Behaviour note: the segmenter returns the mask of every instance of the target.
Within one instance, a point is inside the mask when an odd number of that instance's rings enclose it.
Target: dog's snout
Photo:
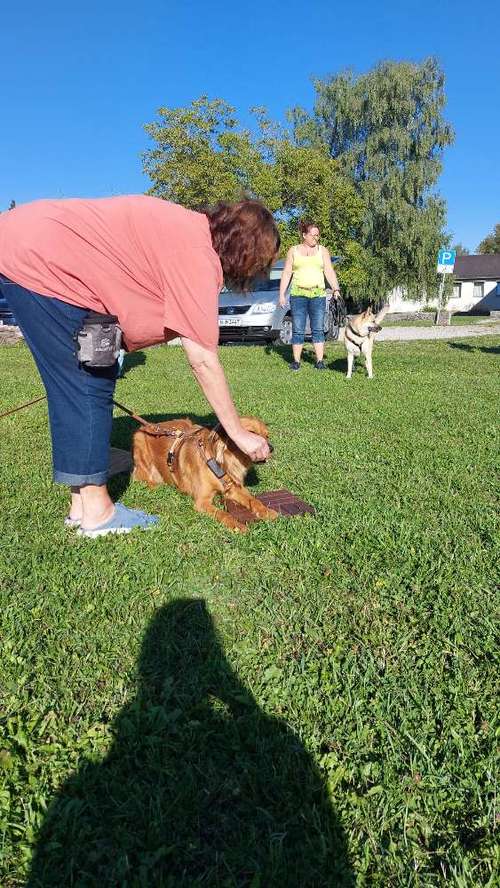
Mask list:
[[[269,455],[270,455],[274,452],[274,448],[271,442],[267,441],[268,446],[270,453]],[[261,463],[265,463],[269,456],[268,457],[258,460],[255,462]]]

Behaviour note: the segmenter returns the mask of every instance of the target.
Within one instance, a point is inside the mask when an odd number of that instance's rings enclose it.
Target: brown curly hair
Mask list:
[[[317,228],[320,234],[320,229],[316,222],[311,221],[306,219],[299,221],[298,230],[300,235],[306,234],[313,227]]]
[[[204,211],[208,218],[213,246],[221,262],[226,286],[243,291],[247,290],[254,279],[267,273],[278,254],[280,246],[280,236],[272,214],[263,204],[256,200],[243,200],[233,204],[222,202]]]

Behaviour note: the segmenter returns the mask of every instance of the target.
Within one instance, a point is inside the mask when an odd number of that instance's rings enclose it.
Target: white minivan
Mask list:
[[[240,293],[223,288],[219,298],[219,339],[220,343],[232,341],[264,341],[268,343],[279,342],[286,344],[291,343],[292,333],[292,325],[289,303],[282,309],[278,303],[280,280],[285,260],[279,260],[271,270],[269,279],[261,280],[248,293]],[[334,340],[338,338],[338,324],[335,313],[330,310],[331,290],[326,290],[327,310],[325,314],[325,334],[327,339]],[[310,336],[310,327],[308,319],[306,329],[306,337]]]

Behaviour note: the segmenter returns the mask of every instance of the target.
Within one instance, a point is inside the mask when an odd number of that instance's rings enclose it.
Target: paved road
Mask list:
[[[376,336],[377,342],[386,341],[432,340],[442,340],[484,336],[493,334],[500,335],[500,323],[495,322],[491,323],[468,325],[419,327],[415,326],[395,327],[386,327]]]

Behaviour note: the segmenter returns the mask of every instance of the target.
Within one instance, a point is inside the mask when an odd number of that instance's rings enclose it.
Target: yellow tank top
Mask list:
[[[311,255],[305,255],[300,253],[296,246],[293,251],[293,263],[292,267],[293,273],[291,288],[291,295],[319,295],[318,290],[324,291],[325,285],[324,278],[322,249],[319,245],[316,252]],[[299,291],[306,291],[303,294]]]

